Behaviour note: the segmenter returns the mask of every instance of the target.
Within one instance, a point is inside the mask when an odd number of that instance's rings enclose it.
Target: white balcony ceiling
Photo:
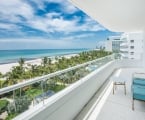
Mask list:
[[[145,29],[145,0],[70,0],[74,5],[83,11],[91,17],[97,21],[105,27],[112,31],[121,32],[132,32],[141,31]]]

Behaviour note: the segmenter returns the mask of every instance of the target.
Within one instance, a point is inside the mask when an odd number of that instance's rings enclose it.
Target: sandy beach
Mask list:
[[[3,75],[4,74],[8,72],[12,69],[12,67],[20,65],[17,63],[9,63],[7,64],[1,64],[0,67],[0,71]],[[25,66],[27,66],[27,64],[36,65],[41,65],[42,61],[42,58],[39,58],[37,59],[25,61]],[[60,57],[64,57],[68,59],[69,59],[74,56],[79,55],[77,54],[70,54],[66,55],[58,56]],[[54,59],[55,56],[51,56],[53,57],[48,57],[52,59],[52,63],[56,62]]]

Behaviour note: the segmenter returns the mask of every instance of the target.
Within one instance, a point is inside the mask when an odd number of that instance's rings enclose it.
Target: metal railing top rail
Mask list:
[[[84,66],[88,65],[101,60],[105,58],[107,58],[112,57],[112,59],[114,55],[112,55],[114,54],[110,55],[100,58],[94,60],[81,64],[75,66],[62,70],[57,71],[53,73],[51,73],[47,75],[45,75],[38,77],[26,80],[20,83],[19,83],[6,87],[0,89],[0,95],[7,93],[11,91],[13,91],[20,88],[33,84],[37,82],[44,81],[48,79],[59,75],[70,71],[74,70],[78,68],[80,68]]]

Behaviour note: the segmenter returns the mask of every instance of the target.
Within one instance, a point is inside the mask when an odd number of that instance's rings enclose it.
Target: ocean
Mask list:
[[[38,58],[41,58],[47,56],[47,57],[58,56],[64,55],[71,54],[79,53],[84,51],[88,51],[90,49],[86,49],[84,48],[82,49],[43,49],[27,50],[0,50],[0,64],[10,63],[17,62],[20,58],[24,58],[26,60],[30,60]]]

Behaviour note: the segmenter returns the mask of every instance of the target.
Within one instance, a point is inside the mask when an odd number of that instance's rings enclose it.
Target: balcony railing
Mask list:
[[[41,103],[44,105],[45,101],[53,95],[65,88],[69,86],[75,82],[79,80],[90,73],[97,69],[101,66],[105,64],[114,59],[114,55],[110,55],[108,56],[91,61],[72,67],[46,75],[29,80],[4,88],[0,89],[0,95],[1,99],[5,99],[10,102],[7,104],[6,111],[10,116],[15,116],[27,110],[32,108],[38,104]]]
[[[124,42],[120,44],[120,47],[128,47],[128,46],[127,42]]]
[[[129,51],[128,48],[120,48],[120,51],[123,52],[128,52]]]

